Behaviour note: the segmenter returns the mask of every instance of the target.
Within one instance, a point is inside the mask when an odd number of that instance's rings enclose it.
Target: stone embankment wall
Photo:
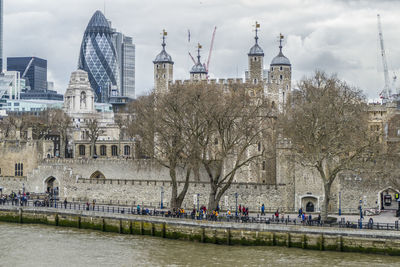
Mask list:
[[[298,226],[255,224],[249,224],[194,221],[131,215],[95,213],[83,211],[79,213],[75,211],[50,212],[45,210],[29,208],[14,208],[0,207],[0,221],[6,222],[43,224],[47,225],[88,229],[125,234],[150,235],[165,238],[228,245],[284,246],[318,250],[327,250],[349,252],[360,252],[384,254],[396,256],[400,256],[400,232],[394,231],[361,230],[353,229],[313,228]]]

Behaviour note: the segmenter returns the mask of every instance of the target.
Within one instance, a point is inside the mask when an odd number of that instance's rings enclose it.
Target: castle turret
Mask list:
[[[156,94],[166,92],[168,91],[169,82],[172,82],[173,78],[173,66],[174,62],[172,60],[171,56],[166,52],[165,47],[166,46],[165,39],[168,33],[163,29],[163,33],[162,51],[158,54],[153,62],[154,64],[154,85]]]
[[[255,84],[262,83],[263,79],[263,65],[264,53],[262,49],[258,44],[258,29],[260,26],[260,24],[256,22],[255,29],[255,43],[251,48],[248,54],[248,71],[246,75],[246,82],[249,83]]]
[[[201,58],[200,54],[200,50],[202,47],[199,43],[198,45],[198,51],[197,62],[192,68],[190,72],[190,78],[192,81],[196,81],[207,80],[207,71],[204,65],[201,63],[200,58]]]
[[[280,33],[279,39],[280,43],[279,48],[279,54],[275,57],[273,59],[270,65],[268,93],[271,99],[278,107],[282,111],[287,102],[290,97],[291,93],[291,64],[288,58],[283,55],[282,50],[282,43],[284,36]]]

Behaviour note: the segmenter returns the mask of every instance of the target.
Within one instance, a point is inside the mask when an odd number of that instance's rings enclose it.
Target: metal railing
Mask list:
[[[320,221],[315,218],[311,220],[307,219],[302,221],[299,217],[295,215],[282,217],[268,216],[253,215],[253,216],[238,214],[237,216],[234,214],[229,215],[225,214],[219,214],[218,216],[211,214],[205,214],[195,211],[180,213],[182,212],[172,212],[165,209],[161,210],[154,207],[144,206],[127,206],[104,204],[75,202],[69,202],[65,203],[61,201],[57,201],[53,200],[45,203],[38,200],[17,201],[7,200],[0,200],[0,206],[31,207],[38,207],[53,210],[70,210],[85,211],[121,214],[129,214],[147,216],[156,216],[180,219],[199,220],[226,222],[249,223],[264,224],[287,225],[298,225],[308,227],[326,227],[345,228],[383,230],[399,231],[399,220],[392,223],[375,223],[371,221],[365,222],[358,220],[357,222],[351,221],[341,218],[340,221],[329,223]]]

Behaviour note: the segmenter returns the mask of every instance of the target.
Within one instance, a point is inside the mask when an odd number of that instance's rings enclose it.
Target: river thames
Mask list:
[[[252,247],[226,246],[169,240],[144,236],[123,235],[86,230],[34,225],[24,225],[0,223],[0,266],[140,266],[273,266],[297,266],[302,265],[307,266],[400,266],[400,258],[387,256],[331,252],[323,252],[281,247]]]

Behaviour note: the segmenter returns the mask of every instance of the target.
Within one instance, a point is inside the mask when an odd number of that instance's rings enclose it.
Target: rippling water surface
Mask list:
[[[313,266],[400,266],[400,257],[346,253],[312,251],[299,249],[278,247],[252,247],[226,246],[169,240],[144,236],[123,235],[84,230],[35,225],[24,225],[0,223],[0,266],[54,266],[58,267],[65,266],[302,266],[306,267]]]

